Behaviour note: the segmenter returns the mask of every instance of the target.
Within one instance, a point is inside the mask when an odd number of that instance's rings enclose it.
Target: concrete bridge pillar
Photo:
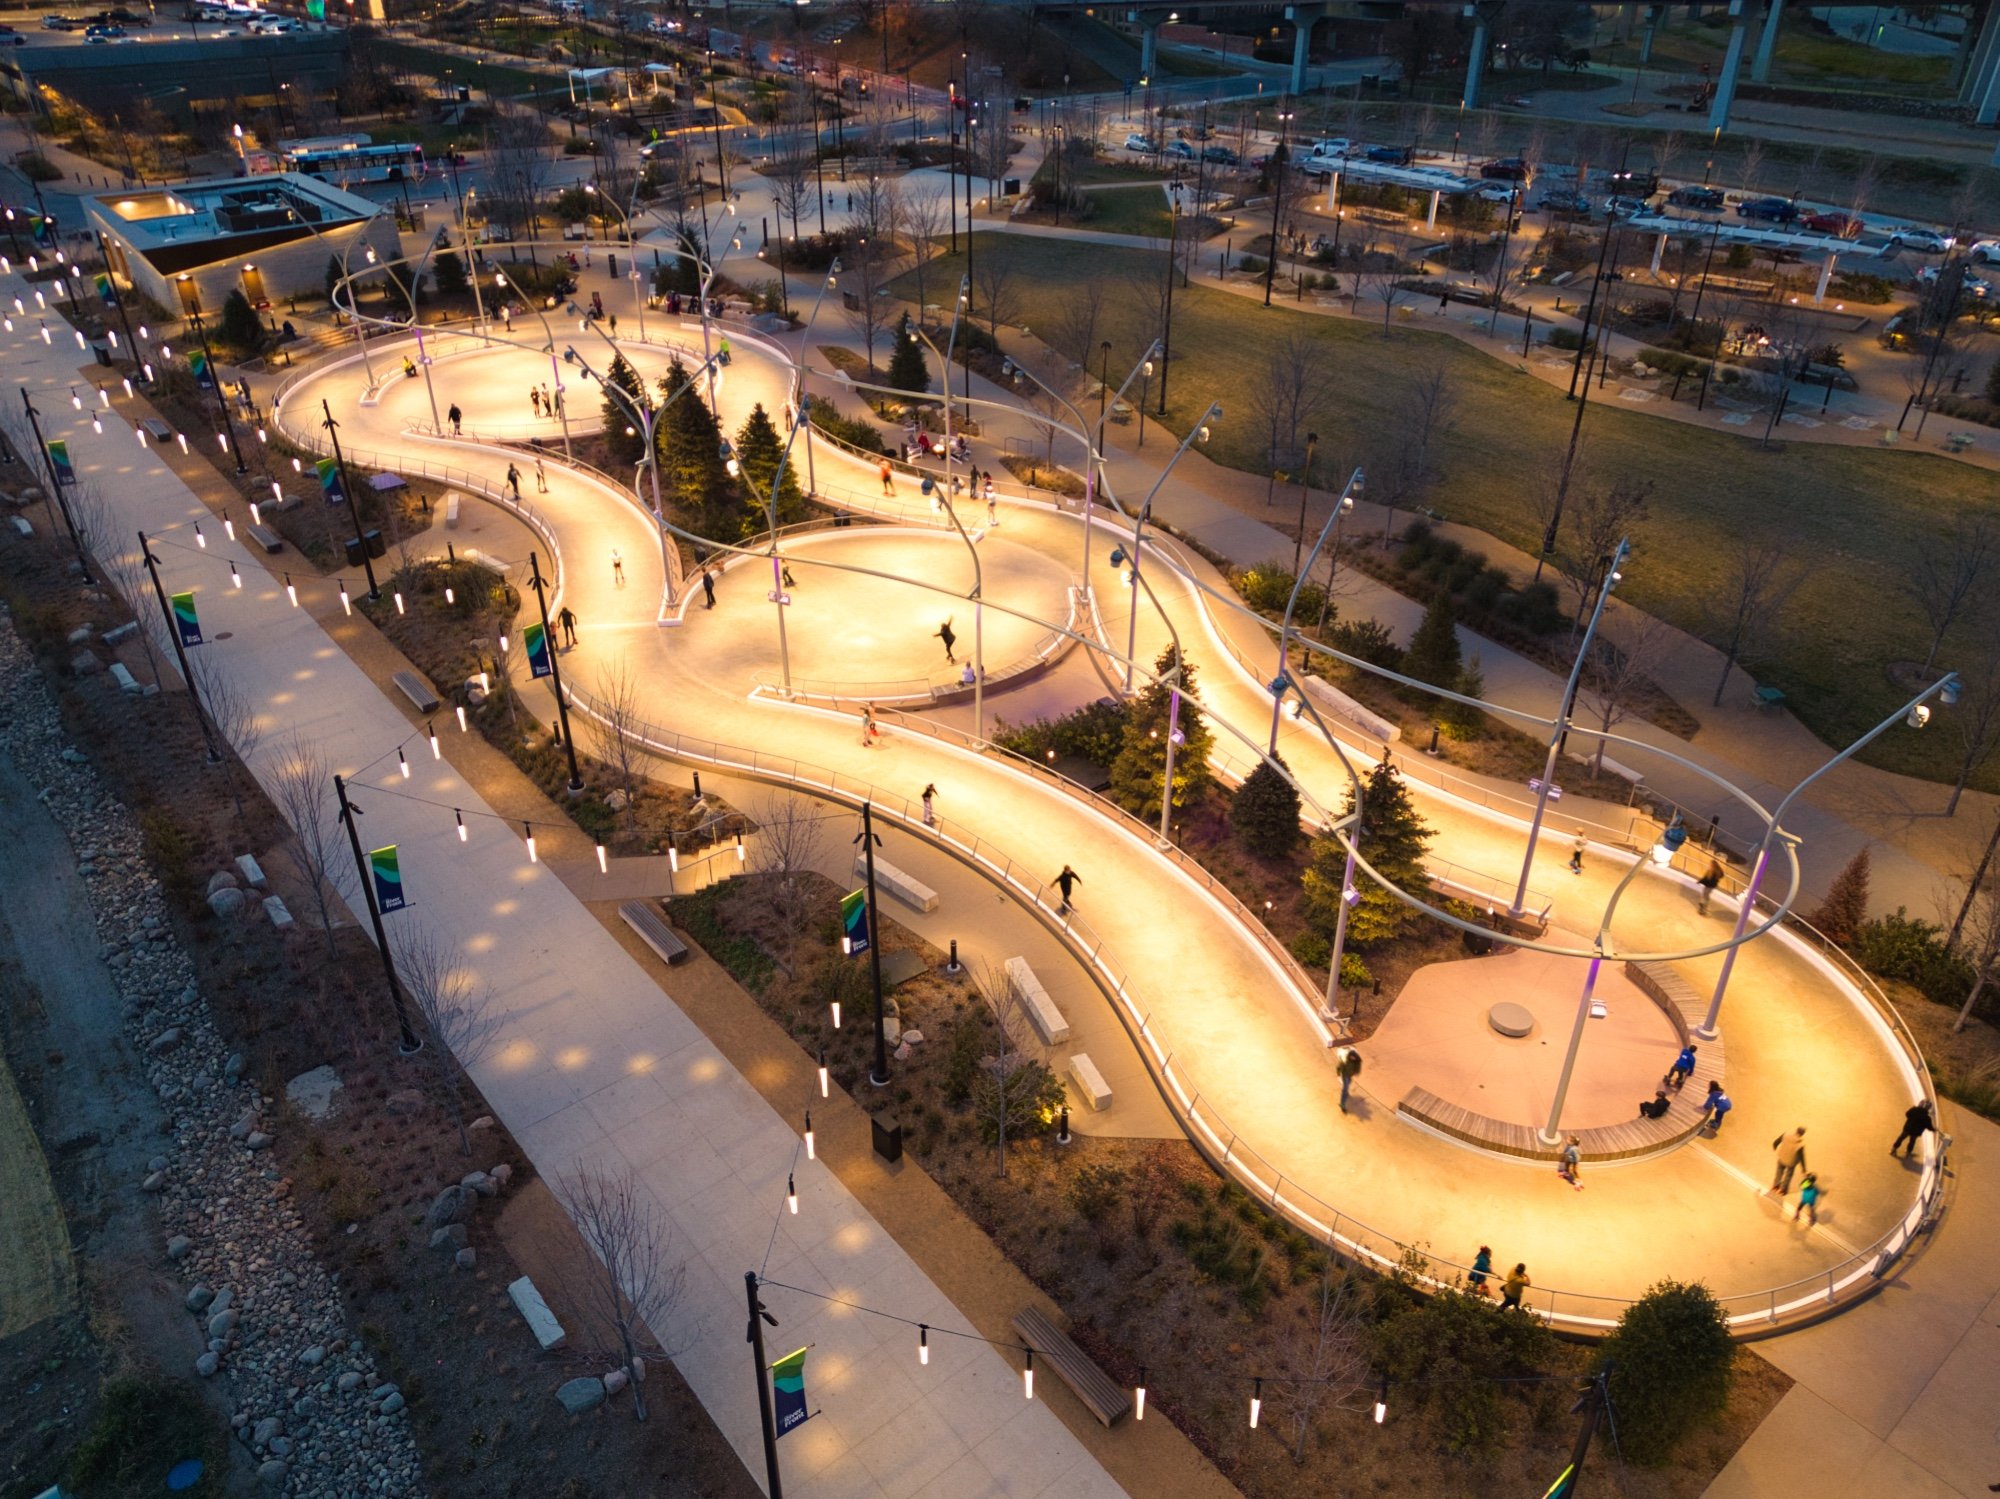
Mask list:
[[[1835,272],[1838,261],[1837,254],[1829,253],[1824,259],[1814,295],[1815,305],[1823,305],[1830,282]]]
[[[1767,0],[1767,9],[1752,67],[1753,82],[1762,83],[1767,82],[1780,30],[1784,0]]]
[[[1990,124],[1994,123],[1996,104],[2000,104],[2000,92],[1996,92],[1996,81],[2000,81],[2000,4],[1988,6],[1977,38],[1970,54],[1959,96],[1960,102],[1973,106],[1975,123]]]
[[[1650,58],[1657,34],[1667,8],[1665,5],[1654,5],[1647,8],[1640,48],[1639,63],[1641,67],[1650,66]]]
[[[1662,231],[1657,237],[1651,259],[1650,269],[1652,274],[1656,276],[1660,274],[1663,257],[1669,238],[1668,234]]]
[[[1307,71],[1313,26],[1311,19],[1295,19],[1292,60],[1289,91],[1295,97],[1307,93]]]
[[[1746,39],[1747,21],[1743,14],[1744,0],[1732,0],[1728,11],[1733,21],[1724,61],[1719,74],[1707,127],[1713,133],[1727,128],[1735,91],[1737,86]]]
[[[1467,72],[1462,101],[1464,108],[1480,107],[1484,72],[1492,25],[1504,8],[1504,0],[1474,0],[1464,7],[1463,16],[1473,22],[1474,31],[1468,57]]]
[[[1154,18],[1140,17],[1141,47],[1140,71],[1143,78],[1151,78],[1156,70],[1158,34],[1163,21]]]

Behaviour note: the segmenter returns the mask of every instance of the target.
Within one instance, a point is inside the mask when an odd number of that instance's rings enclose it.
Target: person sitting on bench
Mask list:
[[[1646,1119],[1657,1120],[1664,1117],[1670,1106],[1668,1094],[1663,1090],[1658,1090],[1651,1102],[1643,1102],[1639,1107],[1639,1114]]]

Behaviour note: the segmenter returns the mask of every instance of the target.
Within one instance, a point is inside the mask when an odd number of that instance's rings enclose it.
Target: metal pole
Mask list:
[[[102,231],[93,231],[105,261],[105,274],[107,283],[112,295],[112,304],[118,312],[125,334],[127,347],[136,364],[138,357],[137,345],[134,339],[122,295],[116,286],[116,280],[109,254],[108,245]]]
[[[138,534],[144,564],[150,574],[182,675],[187,685],[191,702],[206,745],[209,764],[220,764],[221,758],[216,737],[200,699],[200,695],[183,646],[179,627],[159,575],[157,558],[152,554],[145,533],[141,530]]]
[[[1363,790],[1358,788],[1356,794],[1356,823],[1350,830],[1344,865],[1341,899],[1337,916],[1335,937],[1331,952],[1327,992],[1328,1010],[1338,1017],[1338,994],[1350,913],[1354,894],[1355,846],[1361,833],[1359,816],[1363,809]]]
[[[398,979],[374,891],[372,872],[364,855],[354,819],[358,812],[348,801],[344,779],[338,773],[333,777],[339,806],[340,820],[346,828],[400,1031],[400,1051],[403,1056],[414,1055],[422,1049],[423,1042],[412,1031],[405,997]]]
[[[355,530],[356,538],[369,588],[369,599],[380,601],[380,590],[372,568],[372,563],[353,491],[351,478],[347,470],[337,434],[338,423],[332,418],[328,401],[323,398],[324,426],[329,433],[343,495]]]
[[[228,402],[223,390],[221,377],[215,365],[205,327],[205,322],[198,310],[189,315],[203,350],[208,377],[222,417],[228,444],[235,460],[236,474],[240,476],[247,473],[247,468],[228,408]]]
[[[863,843],[870,929],[869,944],[874,1000],[874,1062],[868,1078],[872,1086],[885,1087],[890,1080],[887,1064],[884,1003],[880,961],[881,935],[879,921],[874,856],[874,848],[879,839],[872,833],[872,803],[864,802],[862,806],[863,829],[859,841]]]
[[[1180,695],[1178,687],[1182,665],[1176,657],[1174,683],[1169,686],[1170,706],[1160,821],[1160,837],[1163,843],[1170,842],[1169,823],[1177,742],[1179,736],[1178,723],[1180,708]]]
[[[531,582],[537,598],[545,648],[549,661],[562,738],[570,770],[568,789],[571,795],[580,794],[584,788],[568,716],[555,640],[550,632],[544,585],[539,569],[537,552],[530,550]]]
[[[24,386],[21,391],[27,416],[49,476],[51,504],[61,516],[77,555],[82,578],[85,586],[96,587],[87,554],[73,520],[50,452],[39,425],[39,413],[33,405],[27,390]]]
[[[770,1382],[762,1331],[762,1323],[768,1319],[775,1327],[776,1321],[762,1306],[758,1293],[759,1277],[755,1271],[745,1273],[748,1308],[748,1331],[746,1337],[752,1346],[755,1372],[757,1381],[761,1436],[767,1476],[768,1499],[784,1499],[777,1452]]]

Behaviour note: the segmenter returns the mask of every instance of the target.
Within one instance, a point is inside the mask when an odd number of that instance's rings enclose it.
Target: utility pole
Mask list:
[[[323,398],[324,427],[329,433],[336,463],[336,475],[354,527],[356,539],[368,584],[368,595],[371,600],[380,601],[380,589],[374,574],[366,537],[363,531],[350,477],[346,468],[337,433],[338,424],[331,414],[329,403]]]
[[[1167,281],[1160,353],[1160,393],[1155,416],[1164,419],[1166,412],[1168,380],[1171,355],[1171,323],[1174,281],[1179,248],[1178,237],[1180,202],[1179,184],[1175,184],[1171,190],[1171,211]]]
[[[748,1329],[745,1339],[752,1345],[760,1415],[760,1430],[767,1474],[768,1499],[784,1499],[777,1453],[769,1372],[763,1338],[763,1323],[778,1326],[777,1320],[763,1307],[758,1294],[759,1275],[753,1271],[744,1273],[748,1306]]]
[[[59,475],[39,425],[39,414],[32,401],[27,390],[24,386],[21,391],[27,416],[38,446],[41,450],[50,483],[50,501],[62,518],[77,555],[83,581],[86,586],[96,586],[88,558],[63,493]]]
[[[872,830],[872,804],[864,802],[862,806],[862,831],[855,840],[863,845],[864,851],[869,932],[869,943],[874,999],[874,1035],[875,1055],[869,1079],[872,1086],[885,1087],[890,1080],[887,1062],[884,1016],[885,1009],[880,962],[880,939],[874,858],[874,850],[881,840]]]
[[[1280,111],[1281,139],[1271,158],[1270,169],[1272,176],[1272,216],[1270,236],[1270,251],[1265,274],[1264,305],[1268,308],[1271,304],[1279,246],[1280,221],[1283,204],[1286,173],[1289,162],[1289,124],[1292,117],[1290,111]]]
[[[122,295],[117,288],[108,246],[102,231],[94,231],[101,254],[105,262],[105,277],[112,303],[118,312],[121,324],[124,328],[127,348],[136,365],[138,361],[138,348],[132,332]],[[9,213],[10,229],[11,234],[11,213]]]
[[[580,794],[584,788],[568,717],[555,640],[550,630],[543,579],[540,574],[537,553],[530,551],[531,581],[536,594],[543,633],[544,646],[550,666],[562,738],[570,770],[568,790],[572,796]]]
[[[235,461],[235,473],[240,476],[247,474],[247,467],[228,408],[228,403],[206,334],[204,318],[197,310],[189,315],[203,350],[207,376],[221,413],[228,444]]]
[[[145,532],[138,533],[143,561],[151,577],[167,628],[207,749],[208,764],[220,764],[221,758],[215,734],[201,701],[196,682],[189,665],[178,624],[159,575],[157,558],[151,553]]]
[[[372,873],[363,852],[354,818],[363,814],[348,801],[344,779],[338,773],[333,777],[339,808],[339,816],[348,834],[358,873],[400,1031],[400,1051],[403,1056],[413,1055],[422,1049],[422,1042],[412,1031],[405,997],[396,973],[393,958],[376,900]]]
[[[1546,1492],[1544,1499],[1575,1499],[1578,1478],[1597,1428],[1608,1405],[1607,1381],[1610,1373],[1617,1366],[1614,1359],[1591,1378],[1571,1412],[1583,1418],[1568,1464]]]

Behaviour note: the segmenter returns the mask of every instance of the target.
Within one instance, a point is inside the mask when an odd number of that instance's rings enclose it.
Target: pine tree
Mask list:
[[[1407,649],[1402,670],[1405,675],[1443,689],[1456,690],[1461,676],[1462,658],[1455,628],[1455,611],[1448,595],[1440,592],[1429,606]]]
[[[1133,702],[1120,751],[1110,768],[1112,798],[1139,817],[1156,816],[1165,789],[1166,755],[1174,694],[1165,683],[1179,661],[1172,645],[1156,660],[1156,679]],[[1196,799],[1212,780],[1208,759],[1214,736],[1199,710],[1194,668],[1188,665],[1180,671],[1178,729],[1184,740],[1175,748],[1173,806],[1184,807]]]
[[[776,511],[779,526],[801,521],[805,515],[805,499],[791,464],[784,460],[784,446],[762,403],[757,403],[739,431],[735,445],[746,490],[745,534],[761,530],[768,524],[767,506],[783,463],[782,479],[778,483]]]
[[[1359,854],[1384,880],[1420,895],[1429,889],[1424,858],[1432,833],[1416,811],[1398,772],[1386,759],[1372,768],[1363,789]],[[1348,942],[1362,949],[1400,937],[1421,919],[1418,912],[1357,870],[1356,887],[1359,897],[1349,916]],[[1346,852],[1336,838],[1325,836],[1313,840],[1310,863],[1302,878],[1305,894],[1305,916],[1315,929],[1330,937],[1337,924]],[[1353,798],[1350,790],[1347,810],[1352,810]]]
[[[1301,838],[1299,793],[1282,771],[1283,757],[1275,757],[1276,763],[1261,760],[1234,795],[1229,815],[1236,836],[1250,852],[1269,858],[1279,858],[1289,854]]]
[[[446,295],[457,295],[465,293],[469,287],[469,280],[463,259],[453,249],[438,250],[433,260],[435,284],[438,291]]]
[[[605,438],[614,458],[620,463],[630,465],[638,462],[644,457],[646,440],[642,423],[636,419],[632,408],[649,406],[645,383],[621,353],[614,353],[613,360],[602,378],[606,393],[602,402]],[[624,394],[622,399],[610,393],[614,389]]]
[[[1864,845],[1850,860],[1833,882],[1823,904],[1809,919],[1810,924],[1831,940],[1844,945],[1852,942],[1867,919],[1870,890],[1870,849]]]
[[[734,541],[741,536],[740,512],[735,503],[734,488],[720,455],[720,430],[699,388],[674,398],[655,427],[662,481],[680,506],[687,528],[712,539]],[[669,400],[689,384],[689,373],[676,357],[662,383],[662,400]]]
[[[1477,708],[1450,700],[1440,700],[1436,705],[1437,720],[1449,739],[1461,741],[1476,739],[1484,733],[1486,724],[1485,714]],[[1462,670],[1455,690],[1469,697],[1483,697],[1483,672],[1479,658],[1476,653]]]
[[[931,381],[922,344],[912,328],[907,311],[895,331],[886,383],[895,389],[915,393],[923,393],[929,389]]]
[[[241,289],[230,291],[225,301],[217,331],[220,342],[246,353],[253,352],[262,344],[265,331],[249,301]]]

